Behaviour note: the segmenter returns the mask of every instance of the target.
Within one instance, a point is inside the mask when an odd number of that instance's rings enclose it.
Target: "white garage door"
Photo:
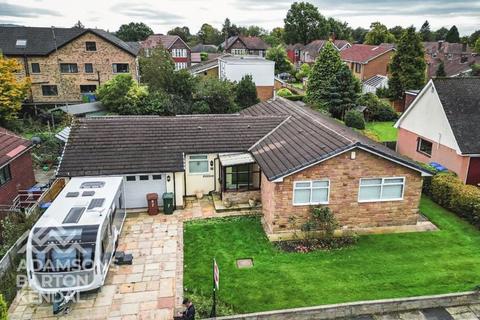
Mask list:
[[[162,196],[164,192],[166,192],[166,174],[147,174],[143,175],[129,175],[125,177],[125,183],[126,205],[127,208],[143,208],[147,207],[147,203],[146,196],[149,193],[157,193],[159,196],[159,206],[163,205],[162,204]]]

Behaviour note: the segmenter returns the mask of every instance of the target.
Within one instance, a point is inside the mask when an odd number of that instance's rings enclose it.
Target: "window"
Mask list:
[[[0,186],[2,186],[12,179],[11,175],[10,166],[11,165],[7,165],[1,168],[0,169]]]
[[[42,95],[45,96],[57,96],[58,94],[58,90],[56,85],[42,85]]]
[[[402,177],[398,178],[386,178],[360,179],[359,193],[358,200],[360,202],[389,201],[398,200],[403,200],[403,193],[405,181],[405,178]]]
[[[34,73],[40,73],[41,71],[40,72],[40,67],[39,63],[31,63],[31,72]]]
[[[91,63],[85,63],[84,67],[85,73],[91,73],[95,72],[93,70],[93,64]]]
[[[248,164],[243,164],[232,166],[224,167],[224,177],[223,190],[228,191],[239,191],[258,190],[260,187],[260,170],[258,165],[253,163]]]
[[[237,55],[244,55],[246,54],[246,50],[244,49],[232,49],[231,52],[232,54]]]
[[[181,57],[186,58],[188,53],[186,49],[172,49],[171,53],[172,57],[176,58]]]
[[[141,175],[140,177],[139,175],[139,180],[144,181],[149,180],[149,176],[147,175]]]
[[[129,71],[129,64],[125,63],[116,63],[112,64],[113,69],[113,73],[128,73]]]
[[[136,181],[136,176],[127,176],[126,179],[126,181]]]
[[[361,64],[359,63],[355,63],[355,73],[361,73]]]
[[[175,70],[187,69],[186,68],[188,67],[187,62],[176,62],[175,65]]]
[[[152,180],[161,180],[162,179],[162,175],[152,175]]]
[[[328,204],[329,200],[329,189],[330,185],[329,180],[317,180],[313,181],[300,181],[294,182],[293,201],[293,205],[307,205],[324,204]]]
[[[418,138],[417,145],[417,152],[419,152],[429,157],[431,156],[432,152],[433,143],[429,141],[425,140],[421,138]]]
[[[63,73],[78,73],[78,67],[76,63],[60,63],[60,72]]]
[[[209,173],[209,166],[208,159],[207,155],[192,155],[190,156],[189,157],[189,173],[192,174],[204,174]]]
[[[83,93],[95,93],[97,86],[95,85],[80,85],[80,92]]]
[[[98,50],[96,48],[96,42],[91,41],[87,41],[86,44],[86,51],[94,51]]]

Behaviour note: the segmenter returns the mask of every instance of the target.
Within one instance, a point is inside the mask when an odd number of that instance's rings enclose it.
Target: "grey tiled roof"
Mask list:
[[[254,117],[235,115],[207,115],[203,116],[178,116],[174,117],[142,116],[99,117],[81,119],[73,125],[64,152],[58,171],[58,176],[111,175],[115,174],[171,172],[184,170],[183,154],[194,153],[245,152],[255,143],[284,120],[285,116]]]
[[[112,34],[103,30],[97,29],[65,28],[24,27],[0,27],[0,50],[6,55],[39,55],[37,56],[47,55],[82,35],[88,32],[93,33],[109,42],[133,55],[137,55],[138,50],[136,50],[123,41]],[[16,41],[20,39],[27,40],[27,45],[25,49],[16,47]]]

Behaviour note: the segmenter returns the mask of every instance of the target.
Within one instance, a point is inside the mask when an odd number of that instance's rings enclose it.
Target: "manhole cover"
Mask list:
[[[237,259],[236,263],[238,268],[249,268],[253,267],[253,259],[251,258],[247,258],[243,259]]]

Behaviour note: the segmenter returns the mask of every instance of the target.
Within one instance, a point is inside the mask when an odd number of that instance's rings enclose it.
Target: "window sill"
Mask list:
[[[431,158],[431,154],[429,154],[425,152],[418,150],[416,150],[417,152],[429,158]]]
[[[327,205],[330,203],[328,202],[320,202],[316,203],[307,203],[297,204],[293,203],[293,206],[305,206],[320,205]]]
[[[358,203],[370,203],[383,202],[387,202],[402,201],[405,199],[403,198],[398,198],[396,199],[385,199],[369,200],[358,200]]]

